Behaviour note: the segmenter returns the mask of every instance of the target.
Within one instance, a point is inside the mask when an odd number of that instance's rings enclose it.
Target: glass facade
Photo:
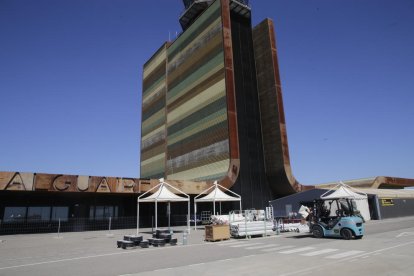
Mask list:
[[[49,221],[50,219],[51,207],[47,206],[42,206],[44,207],[30,207],[28,208],[27,219],[33,221]]]
[[[59,219],[62,221],[67,221],[68,219],[69,207],[63,206],[30,206],[28,207],[24,206],[20,206],[14,207],[8,206],[4,208],[3,221],[6,222],[22,222],[27,220],[28,222],[47,221],[58,221]]]
[[[221,16],[221,1],[215,1],[187,30],[170,45],[166,44],[144,65],[141,152],[141,178],[158,178],[194,180],[218,180],[225,176],[229,167],[229,148],[225,80],[222,25]]]
[[[141,178],[159,178],[164,177],[165,169],[165,141],[166,135],[165,122],[166,116],[165,112],[166,78],[166,45],[163,45],[151,59],[144,65],[143,78],[142,111],[141,142]]]
[[[89,219],[93,220],[93,219],[97,220],[101,220],[109,218],[114,218],[118,217],[118,206],[90,206],[90,214]]]
[[[21,221],[26,219],[26,215],[27,207],[5,207],[4,211],[3,220],[4,222],[8,222]]]
[[[54,221],[59,221],[60,218],[60,221],[67,221],[69,216],[69,207],[63,206],[52,207],[52,215],[51,220]]]
[[[229,165],[229,154],[225,81],[222,26],[220,1],[215,1],[167,50],[167,136],[167,148],[166,173],[167,179],[206,180],[213,180],[220,179],[227,173]]]

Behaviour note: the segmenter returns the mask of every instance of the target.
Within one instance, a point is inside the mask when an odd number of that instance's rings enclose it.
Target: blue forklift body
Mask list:
[[[343,229],[347,229],[351,230],[354,237],[358,239],[359,238],[360,238],[364,235],[365,231],[363,220],[361,217],[355,216],[350,216],[348,217],[341,217],[337,223],[331,228],[327,225],[322,223],[319,223],[323,230],[325,238],[326,237],[343,237]]]

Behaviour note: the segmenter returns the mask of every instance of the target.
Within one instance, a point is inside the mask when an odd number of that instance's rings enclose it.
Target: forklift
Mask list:
[[[309,208],[310,211],[308,219],[309,223],[309,229],[315,238],[332,237],[339,238],[341,237],[346,240],[355,239],[361,239],[363,236],[365,231],[364,226],[365,220],[357,209],[355,201],[349,198],[336,198],[334,199],[317,199],[312,202],[303,202],[302,204]]]

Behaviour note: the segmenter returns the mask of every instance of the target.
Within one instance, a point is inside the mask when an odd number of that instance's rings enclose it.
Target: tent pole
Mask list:
[[[190,199],[188,202],[188,212],[187,221],[188,233],[190,233]]]
[[[221,208],[222,204],[221,206],[221,201],[219,202],[220,206],[220,216],[222,213],[222,209]]]
[[[155,201],[155,230],[157,230],[157,198]]]
[[[136,234],[138,237],[139,231],[139,200],[137,203],[137,227]]]
[[[168,211],[167,209],[168,213],[168,229],[170,232],[170,211],[171,213],[170,208],[170,202],[168,202]]]
[[[196,215],[197,213],[196,202],[194,202],[194,230],[196,230],[197,216]]]
[[[215,213],[215,198],[213,201],[213,215],[217,215]]]

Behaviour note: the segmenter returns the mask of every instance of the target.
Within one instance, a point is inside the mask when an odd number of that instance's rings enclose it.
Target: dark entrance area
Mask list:
[[[131,228],[136,227],[136,208],[134,208],[137,195],[127,194],[70,193],[32,192],[11,192],[5,191],[0,193],[0,234],[36,233],[55,232],[104,230],[108,229]]]

